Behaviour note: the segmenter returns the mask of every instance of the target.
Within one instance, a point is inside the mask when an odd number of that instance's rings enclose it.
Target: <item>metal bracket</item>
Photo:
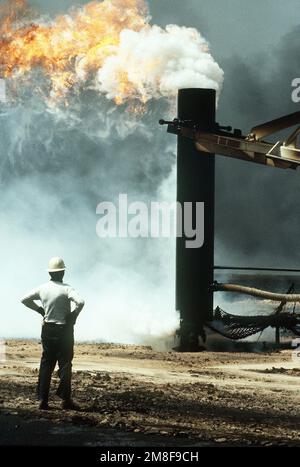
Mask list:
[[[273,154],[273,151],[280,145],[282,145],[282,142],[281,141],[277,141],[268,153],[266,153],[266,157],[271,156],[273,157],[275,155],[276,157],[276,154]]]

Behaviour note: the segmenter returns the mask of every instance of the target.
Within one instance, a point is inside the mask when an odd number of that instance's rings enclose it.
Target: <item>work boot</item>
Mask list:
[[[80,411],[80,407],[76,404],[74,402],[72,399],[66,399],[68,400],[63,400],[62,405],[62,409],[65,410],[69,410]]]
[[[42,410],[50,410],[50,408],[48,404],[48,401],[44,400],[41,400],[39,405],[39,409]]]

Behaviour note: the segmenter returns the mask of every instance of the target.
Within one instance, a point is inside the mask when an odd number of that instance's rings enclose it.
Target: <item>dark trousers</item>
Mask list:
[[[71,395],[72,359],[74,354],[74,339],[73,326],[67,325],[60,325],[49,323],[44,323],[42,329],[42,336],[41,334],[43,351],[40,364],[38,387],[38,399],[48,401],[51,378],[57,362],[59,367],[58,374],[60,379],[60,383],[56,394],[61,398],[65,400],[69,399]]]

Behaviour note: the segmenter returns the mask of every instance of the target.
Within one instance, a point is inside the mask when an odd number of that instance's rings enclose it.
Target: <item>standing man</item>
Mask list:
[[[51,378],[53,372],[58,361],[60,383],[56,393],[62,400],[62,409],[77,410],[78,408],[71,398],[72,361],[74,352],[74,325],[78,316],[84,305],[84,301],[78,295],[73,288],[63,282],[64,273],[66,268],[64,262],[61,258],[55,257],[49,261],[48,271],[50,275],[50,281],[36,288],[24,296],[21,301],[26,306],[43,315],[42,336],[41,334],[43,350],[40,366],[38,389],[38,395],[40,402],[39,408],[43,410],[49,410],[48,401]],[[40,306],[34,301],[39,300],[42,306]],[[73,311],[71,308],[71,302],[75,305]]]

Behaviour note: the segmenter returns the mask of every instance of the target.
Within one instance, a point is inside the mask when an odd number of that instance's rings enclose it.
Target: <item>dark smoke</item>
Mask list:
[[[218,262],[232,262],[243,265],[285,267],[299,267],[300,254],[298,243],[300,222],[299,173],[269,168],[218,158],[217,167],[217,254]],[[299,110],[299,106],[291,101],[291,81],[300,74],[298,59],[300,28],[299,26],[283,38],[280,44],[266,54],[259,54],[249,59],[234,57],[223,62],[226,79],[220,105],[219,115],[222,121],[234,124],[246,133],[256,124]]]
[[[299,268],[300,262],[299,237],[300,223],[299,172],[272,169],[226,159],[219,157],[217,161],[216,224],[216,263],[223,265],[265,267]],[[298,56],[300,27],[296,27],[281,40],[279,44],[268,51],[248,58],[235,56],[221,63],[225,72],[225,84],[220,103],[219,119],[226,124],[231,123],[246,133],[255,125],[299,110],[299,106],[292,102],[291,96],[293,79],[300,76],[300,70]],[[271,276],[242,274],[233,276],[229,272],[216,275],[216,279],[239,283],[269,290],[286,292],[293,282],[296,291],[300,290],[300,276],[279,274]],[[241,296],[216,294],[215,303],[236,314],[269,313],[275,310],[277,304],[251,299],[244,300]],[[269,330],[261,336],[261,340],[274,340],[274,332]],[[273,141],[285,136],[287,132],[274,136]],[[293,306],[287,309],[292,312]]]

